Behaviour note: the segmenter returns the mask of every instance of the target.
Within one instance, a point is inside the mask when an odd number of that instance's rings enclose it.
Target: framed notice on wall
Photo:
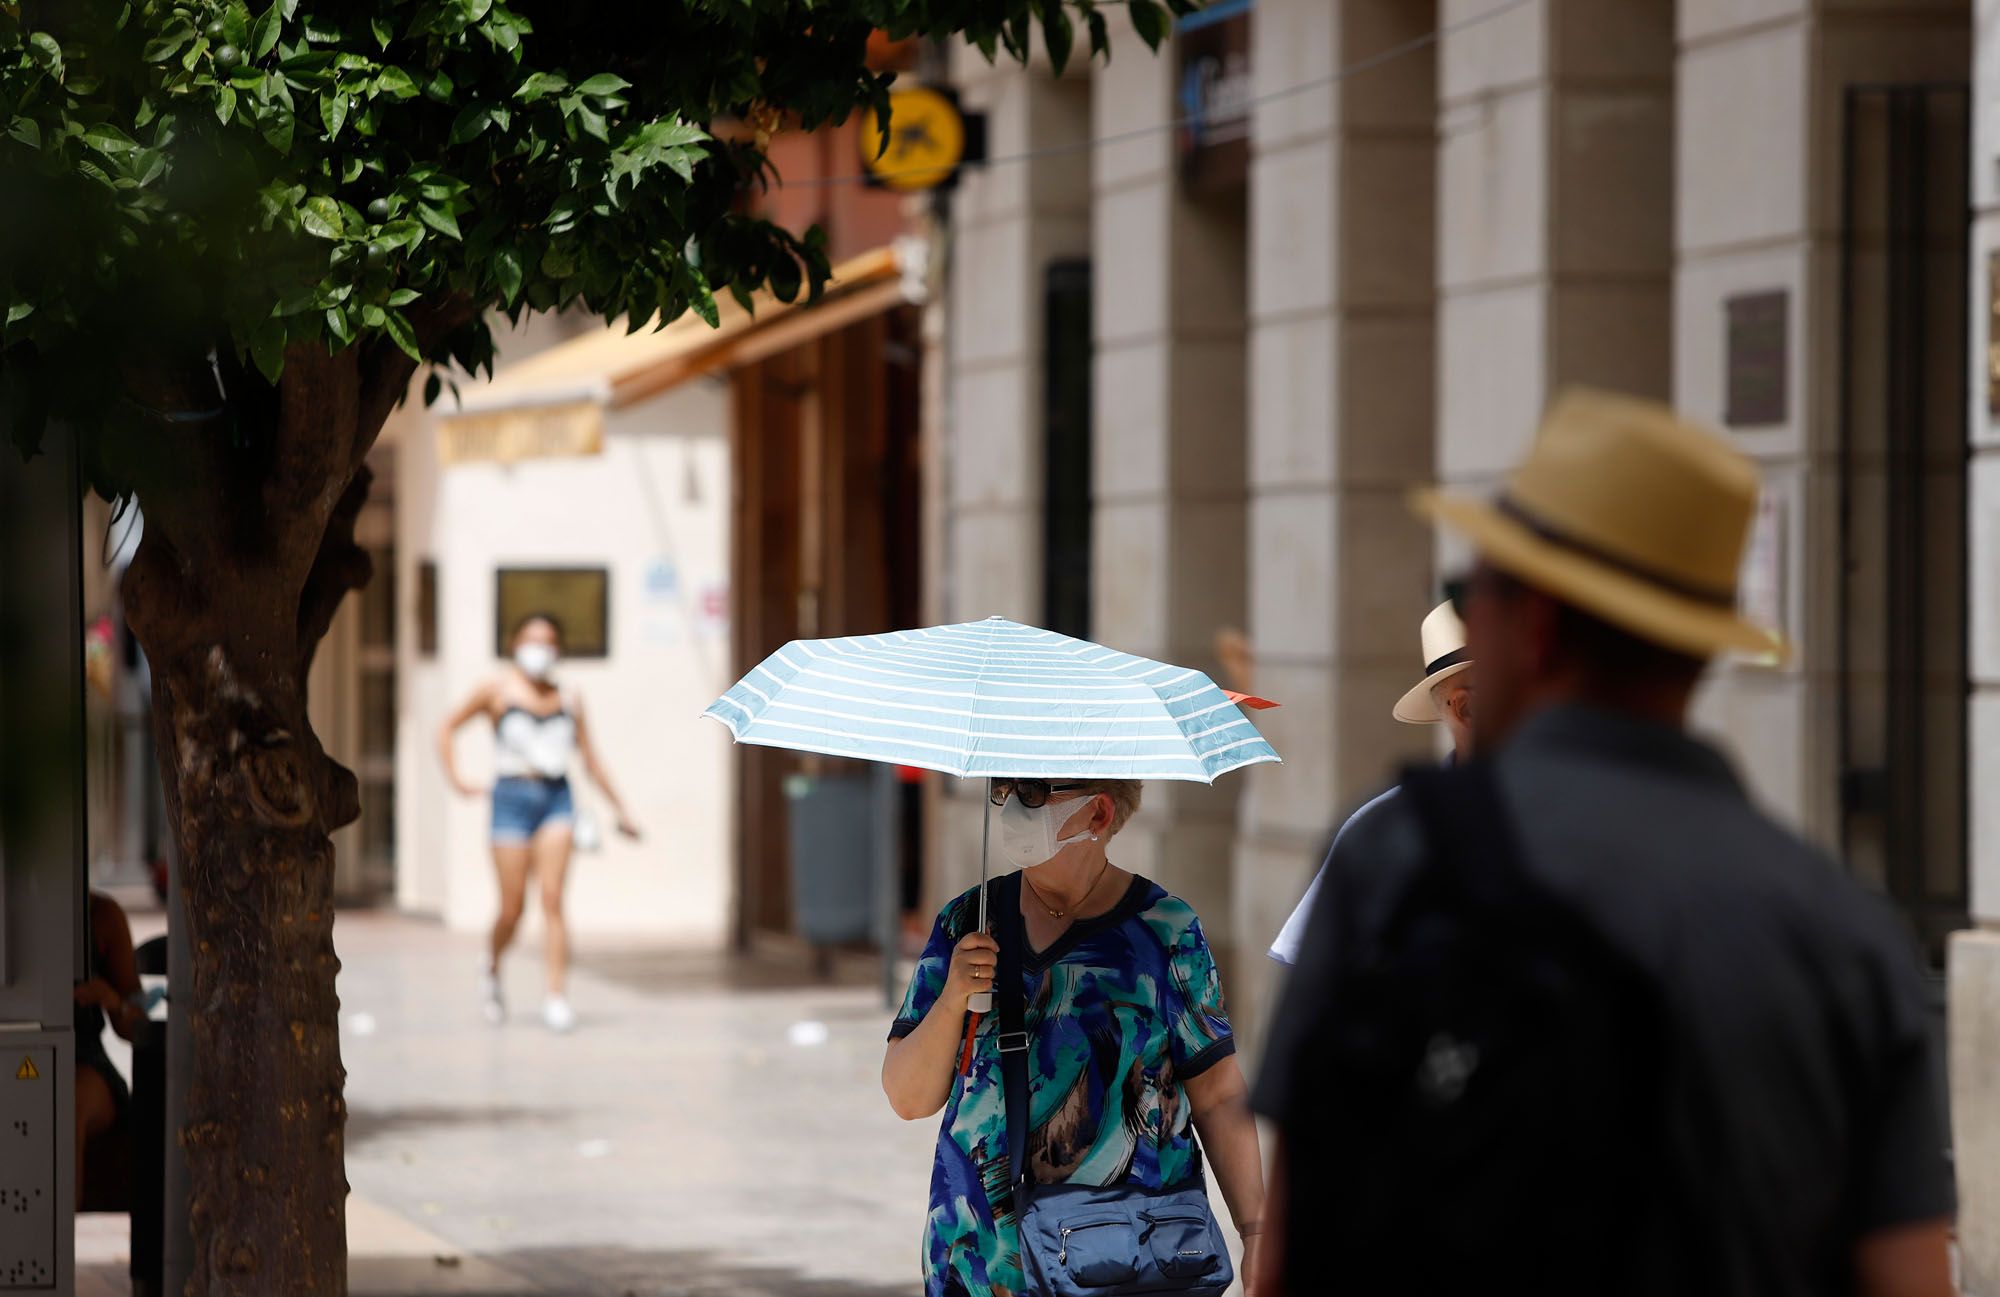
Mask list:
[[[1776,290],[1729,298],[1724,304],[1726,316],[1725,423],[1733,428],[1777,426],[1788,419],[1788,291]]]
[[[525,617],[539,614],[554,617],[561,631],[564,655],[575,658],[601,658],[608,655],[608,570],[603,567],[518,567],[499,569],[496,574],[496,655],[507,657],[513,632]]]

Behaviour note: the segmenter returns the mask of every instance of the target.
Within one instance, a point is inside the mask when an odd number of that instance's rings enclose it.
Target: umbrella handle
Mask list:
[[[988,779],[988,795],[984,800],[981,843],[981,874],[979,891],[980,905],[978,931],[989,934],[991,930],[988,908],[988,875],[992,801],[991,791],[994,780]],[[989,990],[972,993],[968,998],[967,1008],[974,1016],[974,1025],[976,1028],[978,1017],[992,1011],[993,993]],[[970,1056],[970,1035],[968,1035],[967,1060]]]

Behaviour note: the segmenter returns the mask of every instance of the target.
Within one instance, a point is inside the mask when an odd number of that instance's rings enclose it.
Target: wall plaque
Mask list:
[[[1731,428],[1781,425],[1788,419],[1788,291],[1777,290],[1726,299],[1726,386],[1724,420]]]

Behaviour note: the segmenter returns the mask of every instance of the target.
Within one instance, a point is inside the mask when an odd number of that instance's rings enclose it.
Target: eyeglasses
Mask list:
[[[992,782],[989,797],[994,806],[1003,808],[1010,798],[1017,798],[1024,807],[1031,810],[1042,809],[1049,801],[1052,794],[1080,791],[1085,785],[1072,782],[1054,782],[1036,779],[1000,779]]]

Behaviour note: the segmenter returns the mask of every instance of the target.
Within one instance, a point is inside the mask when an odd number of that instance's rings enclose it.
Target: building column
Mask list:
[[[1560,387],[1577,382],[1659,399],[1668,396],[1671,249],[1673,92],[1672,0],[1543,0],[1445,36],[1440,49],[1438,212],[1439,341],[1437,470],[1446,483],[1486,487],[1525,455],[1545,406]],[[1491,7],[1482,0],[1442,0],[1438,16],[1444,25],[1462,23]]]
[[[1216,632],[1244,624],[1245,212],[1241,191],[1195,194],[1184,188],[1177,164],[1175,133],[1158,129],[1094,149],[1091,179],[1095,319],[1092,638],[1118,649],[1214,672]],[[1226,958],[1230,926],[1230,860],[1240,776],[1231,774],[1212,787],[1157,781],[1148,786],[1146,807],[1117,843],[1117,863],[1154,879],[1195,906],[1217,951]],[[1171,43],[1152,56],[1128,30],[1118,33],[1118,54],[1092,76],[1095,133],[1103,138],[1159,125],[1176,117],[1176,61]]]
[[[934,470],[945,494],[941,551],[926,564],[931,606],[943,621],[962,622],[998,615],[1032,625],[1041,622],[1043,454],[1043,282],[1049,262],[1090,253],[1090,84],[1083,59],[1068,77],[1056,79],[1039,59],[1027,68],[1005,61],[990,65],[968,47],[953,50],[953,77],[967,111],[986,114],[989,155],[1002,158],[1040,150],[1029,161],[969,169],[950,201],[944,406],[950,423],[933,442],[943,462]],[[978,882],[982,783],[941,779],[932,797],[929,901],[939,904]]]
[[[1342,817],[1431,744],[1433,734],[1392,720],[1393,702],[1418,677],[1420,620],[1431,604],[1431,541],[1404,504],[1405,493],[1432,473],[1436,57],[1423,48],[1316,91],[1260,103],[1253,129],[1249,527],[1252,551],[1250,631],[1257,662],[1256,688],[1284,705],[1256,717],[1286,762],[1250,770],[1236,851],[1235,941],[1242,952],[1233,997],[1238,1017],[1254,1025],[1269,1009],[1274,969],[1262,955],[1299,898]],[[1435,29],[1436,5],[1402,0],[1261,0],[1255,13],[1254,66],[1259,93],[1310,83]]]
[[[1969,706],[1970,906],[1976,929],[1955,936],[1950,951],[1949,978],[1952,1114],[1960,1203],[1958,1233],[1966,1297],[2000,1296],[2000,800],[1992,792],[2000,778],[2000,398],[2000,364],[1996,364],[1994,315],[2000,296],[2000,122],[1991,109],[2000,99],[2000,6],[1982,2],[1974,18],[1972,89],[1972,222],[1969,295],[1971,328],[1967,427],[1971,443],[1968,490],[1971,527],[1969,601],[1972,691]]]

